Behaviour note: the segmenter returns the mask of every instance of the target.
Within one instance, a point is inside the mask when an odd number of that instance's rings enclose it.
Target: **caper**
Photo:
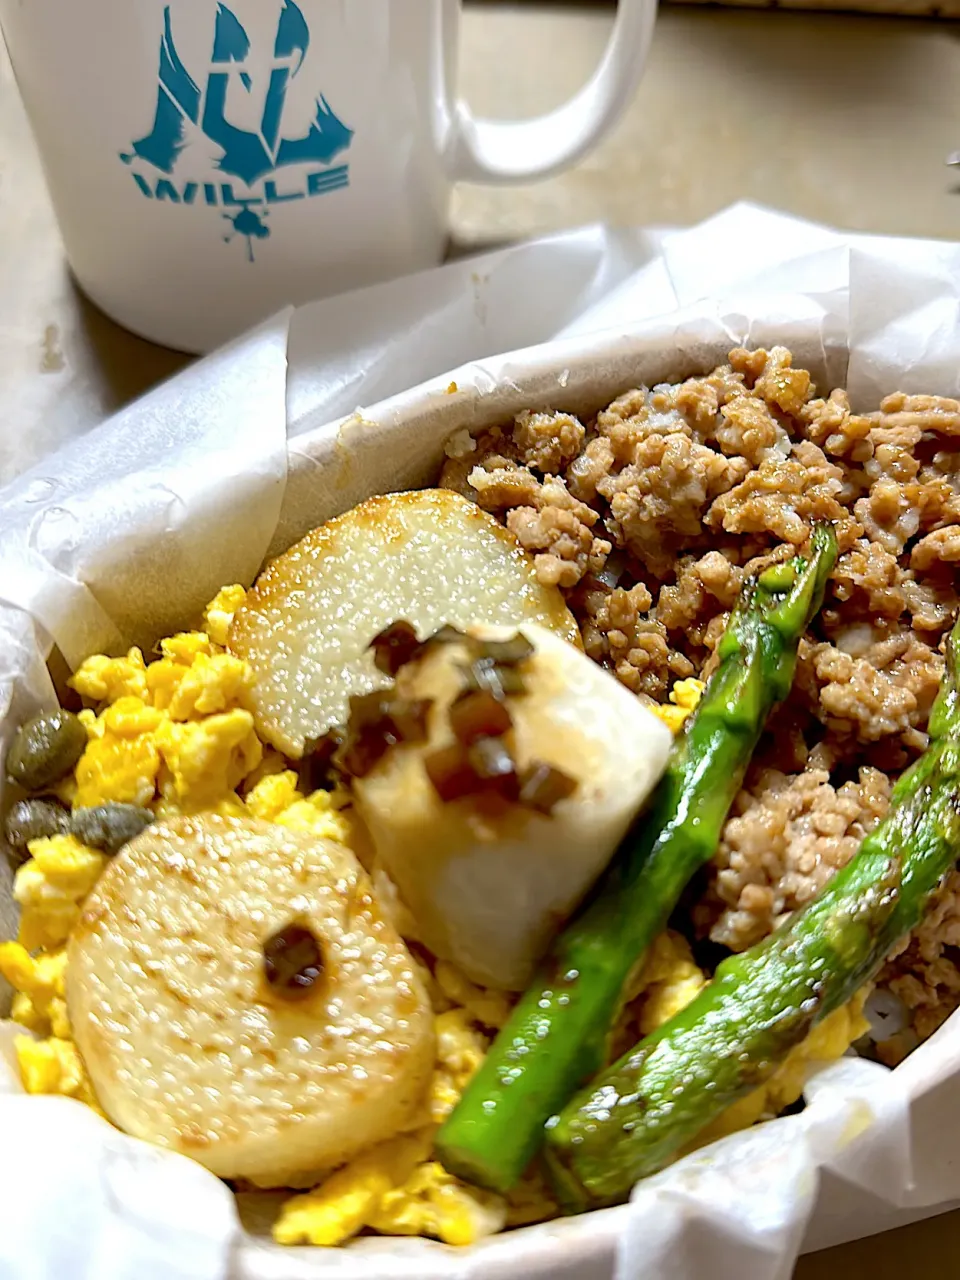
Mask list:
[[[264,944],[264,973],[270,987],[282,998],[289,1001],[301,1000],[309,996],[324,972],[324,958],[318,939],[308,927],[292,922],[269,937]]]
[[[148,809],[131,804],[108,803],[101,805],[78,809],[73,812],[71,825],[73,834],[84,843],[112,855],[118,852],[121,847],[141,833],[147,825],[154,821],[154,814]]]
[[[4,824],[4,835],[9,848],[11,861],[18,866],[28,855],[28,843],[33,840],[67,833],[70,829],[70,815],[66,808],[54,799],[30,799],[17,801],[8,812]]]
[[[6,769],[8,777],[29,791],[41,790],[59,781],[73,769],[86,747],[87,736],[83,726],[75,715],[63,709],[37,716],[21,725],[7,754]]]

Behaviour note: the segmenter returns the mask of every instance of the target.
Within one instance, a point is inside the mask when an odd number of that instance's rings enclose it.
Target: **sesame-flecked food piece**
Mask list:
[[[446,624],[539,622],[567,639],[577,639],[577,628],[554,583],[543,583],[515,539],[502,526],[471,503],[449,491],[435,490],[374,497],[317,529],[268,566],[234,617],[229,640],[231,651],[248,662],[255,676],[252,702],[258,734],[291,757],[301,756],[306,740],[321,738],[332,725],[345,721],[349,697],[383,687],[387,678],[375,667],[368,643],[385,627],[403,618],[411,623],[422,640]]]
[[[126,1132],[192,1157],[222,1177],[245,1179],[262,1186],[304,1186],[369,1145],[401,1131],[420,1103],[433,1065],[434,1035],[428,999],[410,956],[377,907],[366,876],[347,847],[255,820],[203,816],[155,824],[125,847],[110,864],[88,898],[69,944],[65,995],[76,1042],[106,1115]],[[309,927],[324,955],[323,975],[306,997],[291,1003],[273,990],[264,975],[264,943],[292,919]]]

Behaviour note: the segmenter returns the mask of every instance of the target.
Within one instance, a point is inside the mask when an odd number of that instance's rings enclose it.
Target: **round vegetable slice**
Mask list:
[[[426,490],[375,497],[318,528],[267,566],[235,617],[228,642],[231,650],[250,664],[255,674],[254,709],[259,734],[288,755],[301,756],[306,744],[346,720],[349,697],[384,687],[389,681],[368,648],[375,636],[400,618],[411,622],[421,641],[444,625],[539,623],[562,637],[580,643],[576,624],[559,591],[538,582],[532,563],[511,534],[490,515],[451,490]]]
[[[203,816],[153,824],[120,851],[89,896],[70,944],[67,974],[68,1009],[76,1041],[103,1109],[121,1130],[190,1156],[218,1175],[266,1186],[311,1185],[321,1174],[410,1123],[431,1074],[434,1055],[433,1019],[426,993],[405,946],[379,912],[366,875],[346,846],[255,820]]]

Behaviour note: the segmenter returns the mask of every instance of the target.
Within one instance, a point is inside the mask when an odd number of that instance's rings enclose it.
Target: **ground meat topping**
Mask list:
[[[740,395],[726,403],[720,411],[721,423],[713,436],[723,453],[729,456],[739,455],[757,465],[773,449],[782,456],[790,451],[789,436],[763,402],[747,395]]]
[[[802,697],[805,693],[816,716],[839,737],[855,737],[859,743],[873,743],[890,736],[900,737],[904,745],[919,753],[926,745],[925,725],[942,676],[943,658],[910,632],[899,632],[855,646],[861,657],[827,643],[800,642],[800,662],[805,670],[797,674]]]
[[[949,398],[926,395],[907,395],[899,391],[884,398],[881,402],[879,417],[883,417],[891,426],[916,426],[923,430],[931,430],[947,435],[960,435],[960,402]]]
[[[730,533],[767,533],[798,546],[806,542],[815,519],[828,519],[836,523],[841,544],[852,523],[849,513],[838,500],[842,490],[842,470],[828,460],[821,450],[811,442],[803,441],[795,445],[790,455],[785,457],[772,450],[742,482],[714,503],[706,520],[710,527]]]
[[[933,532],[920,539],[913,547],[910,558],[911,568],[919,572],[925,572],[937,564],[953,564],[960,560],[960,526],[952,525]]]
[[[854,462],[863,461],[872,455],[872,447],[867,440],[872,425],[869,418],[851,413],[849,401],[846,391],[838,389],[833,391],[827,399],[816,399],[808,402],[801,411],[800,420],[804,424],[806,437],[823,449],[826,454],[849,459]]]
[[[592,417],[530,412],[478,434],[471,449],[460,431],[449,444],[442,481],[496,514],[531,553],[541,581],[561,586],[580,626],[585,651],[637,695],[664,702],[677,678],[711,676],[718,642],[744,578],[802,551],[816,519],[835,521],[841,552],[827,587],[823,608],[801,644],[795,685],[788,702],[774,711],[756,755],[768,773],[752,773],[728,820],[716,862],[694,913],[699,929],[720,944],[739,951],[812,896],[886,810],[891,782],[925,747],[927,720],[943,669],[942,642],[960,604],[955,580],[960,558],[960,401],[925,395],[891,394],[872,412],[857,412],[842,388],[821,393],[785,348],[731,351],[729,363],[701,376],[627,391]],[[938,904],[883,977],[911,1012],[905,1040],[885,1042],[890,1061],[930,1032],[960,999],[960,878],[948,880]]]
[[[960,871],[955,870],[948,875],[921,923],[904,946],[900,947],[878,976],[878,985],[889,989],[903,1001],[909,1014],[909,1023],[903,1031],[877,1046],[878,1057],[889,1066],[895,1066],[919,1041],[928,1038],[960,1005]]]
[[[599,513],[570,493],[564,478],[548,475],[540,482],[526,468],[497,456],[495,460],[498,465],[491,470],[485,463],[474,467],[468,475],[472,496],[484,509],[503,516],[506,524],[522,546],[533,555],[539,579],[546,584],[569,588],[575,586],[586,572],[600,574],[611,549],[611,543],[593,532],[599,520]]]
[[[913,574],[905,573],[901,584],[904,600],[904,608],[911,616],[914,629],[923,632],[943,633],[957,613],[959,602],[953,584],[952,575],[940,580],[932,576],[925,581],[917,581]]]
[[[739,793],[724,829],[716,863],[718,869],[712,893],[696,912],[698,924],[708,927],[711,940],[740,952],[770,933],[786,915],[809,900],[855,853],[862,838],[886,814],[891,784],[884,773],[868,767],[860,771],[859,780],[834,788],[825,769],[811,768],[791,778],[774,770],[761,769],[749,786]]]
[[[469,485],[473,491],[472,496],[485,510],[496,512],[518,506],[534,506],[538,503],[540,488],[538,481],[529,471],[508,459],[487,459],[486,464],[474,466],[469,475]],[[499,465],[489,465],[492,460]]]
[[[613,468],[614,456],[610,441],[601,435],[588,442],[580,456],[572,461],[567,471],[569,490],[573,496],[585,503],[593,503],[597,498],[597,485],[610,474]]]
[[[689,641],[698,645],[704,645],[703,637],[710,622],[715,616],[718,601],[727,610],[734,604],[745,576],[743,571],[718,551],[713,551],[700,558],[684,557],[678,562],[676,581],[661,588],[657,606],[657,620],[670,632],[682,631],[687,633]]]
[[[611,548],[610,542],[594,536],[590,527],[575,511],[557,506],[547,505],[538,510],[531,507],[514,508],[507,513],[506,524],[522,546],[533,554],[538,577],[542,583],[568,588],[575,586],[587,571],[599,575]]]
[[[738,349],[731,353],[731,365],[735,368],[742,367],[754,374],[753,388],[755,395],[759,396],[771,406],[788,415],[799,415],[812,392],[812,379],[806,370],[792,368],[792,354],[785,347],[774,347],[769,351],[747,352],[743,349]],[[758,369],[760,355],[764,360]]]
[[[825,630],[832,635],[849,631],[852,626],[863,621],[869,624],[876,618],[896,618],[905,610],[906,602],[903,586],[905,575],[896,558],[879,545],[861,537],[837,561],[825,600],[822,615]]]
[[[717,495],[727,492],[750,468],[745,458],[731,459],[678,433],[667,435],[652,434],[637,444],[632,463],[597,484],[597,492],[610,504],[606,524],[615,544],[643,560],[657,576],[665,576],[684,542],[701,537],[706,509]]]
[[[585,431],[578,419],[567,414],[534,413],[524,410],[516,417],[513,436],[522,463],[545,474],[557,475],[561,467],[577,456],[584,440]]]

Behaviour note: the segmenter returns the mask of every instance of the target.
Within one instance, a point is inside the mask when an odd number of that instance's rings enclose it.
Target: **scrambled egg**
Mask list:
[[[19,942],[0,943],[0,970],[17,992],[13,1002],[12,1016],[18,1023],[39,1034],[68,1039],[70,1034],[64,998],[64,977],[66,966],[66,949],[62,947],[34,956]]]
[[[429,1094],[413,1131],[379,1145],[336,1172],[316,1189],[286,1202],[273,1231],[278,1244],[339,1245],[366,1226],[386,1234],[433,1236],[449,1244],[469,1244],[504,1227],[508,1213],[505,1199],[460,1183],[431,1158],[433,1134],[455,1105],[485,1055],[490,1040],[475,1027],[465,1009],[451,1009],[436,1016],[437,1060]],[[556,1211],[551,1205],[544,1216]]]
[[[838,1059],[870,1028],[862,1010],[870,988],[863,988],[850,1002],[829,1014],[788,1055],[776,1072],[761,1086],[732,1105],[701,1132],[686,1151],[698,1149],[722,1137],[776,1116],[799,1099],[813,1068]],[[635,995],[624,1011],[614,1035],[614,1057],[618,1057],[639,1039],[653,1032],[688,1005],[707,984],[707,978],[695,963],[686,940],[668,929],[653,943],[634,988]]]
[[[491,1015],[505,1021],[510,1005],[505,995],[477,988],[450,966],[440,961],[436,968],[437,988],[466,996],[473,1008],[453,1007],[436,1015],[437,1059],[429,1094],[413,1131],[381,1144],[336,1172],[316,1189],[287,1201],[274,1227],[274,1239],[281,1244],[335,1245],[343,1243],[365,1227],[390,1235],[425,1235],[452,1245],[470,1244],[507,1226],[519,1226],[555,1216],[559,1210],[539,1175],[531,1172],[507,1198],[462,1183],[431,1158],[434,1133],[454,1107],[485,1056],[492,1035],[477,1026]]]
[[[70,683],[90,705],[79,714],[89,740],[73,775],[57,789],[62,800],[77,807],[121,801],[151,807],[159,817],[208,810],[252,816],[347,843],[354,835],[339,796],[321,790],[304,796],[284,757],[258,740],[249,706],[252,675],[246,663],[223,651],[233,614],[246,596],[242,586],[225,587],[204,611],[204,630],[181,633],[161,641],[158,658],[148,663],[136,647],[119,659],[97,654],[82,664]],[[433,1137],[479,1067],[495,1034],[508,1018],[514,998],[473,984],[452,965],[440,960],[423,973],[436,1011],[437,1057],[429,1093],[411,1128],[332,1173],[320,1186],[283,1204],[273,1235],[280,1244],[338,1245],[367,1228],[386,1234],[431,1236],[451,1245],[466,1245],[503,1228],[552,1218],[559,1210],[538,1174],[531,1172],[507,1198],[460,1183],[432,1158]],[[17,871],[13,893],[22,910],[18,940],[0,944],[0,972],[15,990],[11,1016],[30,1034],[17,1037],[16,1048],[23,1085],[29,1094],[64,1094],[100,1110],[71,1034],[64,997],[65,943],[107,858],[68,835],[30,842],[30,859]],[[627,1047],[687,1005],[707,982],[681,936],[666,931],[651,948],[613,1041]],[[734,1106],[700,1138],[703,1143],[779,1111],[800,1095],[810,1062],[839,1057],[864,1028],[861,999],[827,1017],[763,1087]],[[675,733],[698,703],[705,684],[689,678],[676,682],[659,715]]]
[[[83,1063],[72,1041],[64,996],[64,978],[66,966],[66,949],[62,946],[33,956],[21,942],[0,943],[0,971],[16,990],[11,1010],[12,1019],[35,1034],[16,1037],[15,1045],[21,1077],[26,1091],[33,1094],[54,1094],[75,1098],[100,1111]]]
[[[450,1245],[466,1245],[502,1229],[508,1219],[503,1198],[466,1186],[445,1171],[439,1163],[429,1159],[431,1140],[430,1134],[391,1139],[332,1175],[320,1188],[287,1202],[274,1229],[274,1239],[281,1244],[338,1245],[367,1226],[383,1234],[435,1237]]]
[[[444,961],[437,961],[434,973],[435,982],[443,997],[453,1006],[460,1006],[482,1027],[498,1029],[507,1021],[513,1001],[503,992],[480,987],[471,982],[454,965]]]
[[[15,1044],[20,1072],[25,1090],[31,1094],[50,1094],[75,1098],[102,1114],[84,1065],[71,1038],[53,1036],[38,1040],[25,1036],[16,1038]]]
[[[29,845],[30,859],[16,872],[13,894],[21,909],[18,940],[28,952],[42,948],[46,950],[62,946],[79,917],[81,904],[96,882],[106,862],[104,854],[83,844],[70,834],[31,841]]]
[[[666,930],[655,939],[629,989],[623,1009],[611,1035],[609,1058],[614,1061],[634,1046],[638,1040],[656,1029],[692,1001],[707,982],[707,978],[696,964],[686,940],[673,930]]]
[[[483,1059],[489,1040],[486,1028],[498,1028],[509,1014],[510,1001],[505,995],[474,986],[452,966],[438,961],[433,974],[432,996],[450,999],[454,1007],[437,1015],[437,1062],[427,1106],[432,1125],[384,1143],[337,1171],[316,1189],[287,1201],[274,1228],[274,1239],[281,1244],[338,1245],[366,1227],[386,1234],[434,1236],[449,1244],[469,1244],[504,1226],[518,1226],[554,1217],[559,1210],[537,1172],[532,1172],[504,1199],[457,1181],[430,1157],[433,1132],[453,1108]],[[798,1046],[766,1084],[733,1106],[698,1141],[698,1146],[775,1114],[800,1096],[811,1065],[840,1057],[864,1029],[860,998],[829,1016]],[[708,982],[683,937],[668,930],[652,944],[617,1034],[623,1050],[653,1031],[689,1004]]]
[[[655,940],[644,962],[639,983],[639,994],[643,997],[638,1001],[637,1016],[638,1038],[645,1036],[658,1028],[688,1005],[707,983],[706,977],[694,961],[686,940],[668,929]]]
[[[689,716],[696,707],[706,686],[704,681],[693,678],[686,678],[675,682],[669,694],[670,703],[653,705],[652,709],[674,734],[678,733]]]
[[[225,647],[234,614],[244,602],[246,595],[245,589],[237,583],[222,588],[204,612],[205,632],[213,643]]]

